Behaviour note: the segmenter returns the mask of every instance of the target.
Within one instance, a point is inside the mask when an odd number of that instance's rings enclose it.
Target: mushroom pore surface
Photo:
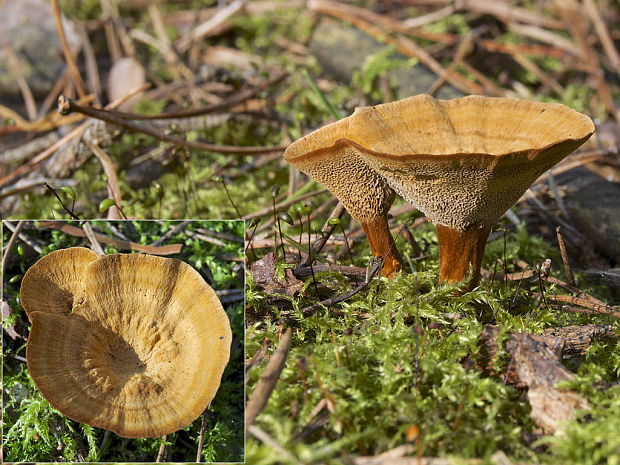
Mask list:
[[[193,268],[178,260],[138,254],[115,254],[97,258],[85,267],[83,280],[78,286],[83,286],[83,301],[68,314],[27,309],[32,325],[27,348],[28,365],[32,378],[44,397],[57,409],[74,420],[110,430],[123,437],[155,437],[175,431],[187,425],[200,415],[215,395],[230,354],[231,332],[228,319],[216,295]],[[32,283],[27,283],[21,294],[30,292]]]
[[[284,155],[285,159],[301,171],[327,187],[342,203],[354,219],[361,224],[369,240],[372,255],[384,257],[383,275],[390,277],[401,268],[401,260],[390,233],[387,221],[387,214],[396,194],[383,177],[373,170],[360,154],[359,148],[342,137],[347,134],[346,130],[349,117],[326,126],[300,139],[289,146]]]
[[[462,230],[472,225],[483,227],[493,225],[510,206],[515,203],[536,178],[582,144],[594,132],[594,125],[588,117],[559,104],[547,104],[509,98],[493,98],[471,96],[448,101],[437,100],[427,95],[419,95],[391,103],[370,107],[358,108],[344,125],[343,120],[337,122],[345,135],[340,143],[357,148],[356,152],[370,168],[380,174],[393,189],[422,211],[435,223]]]

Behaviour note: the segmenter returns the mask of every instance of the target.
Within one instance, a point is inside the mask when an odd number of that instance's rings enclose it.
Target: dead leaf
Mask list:
[[[291,269],[286,268],[283,282],[279,281],[276,275],[276,268],[277,258],[271,251],[261,259],[255,262],[251,266],[251,271],[255,282],[265,290],[268,294],[284,294],[292,297],[300,291],[303,287],[304,283],[295,277]]]

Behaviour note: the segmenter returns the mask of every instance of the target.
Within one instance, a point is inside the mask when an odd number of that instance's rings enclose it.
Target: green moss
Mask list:
[[[511,460],[538,463],[577,463],[597,446],[587,446],[582,454],[576,444],[563,451],[567,443],[563,436],[555,437],[539,449],[534,449],[524,438],[536,428],[529,415],[530,406],[520,392],[505,383],[502,373],[510,362],[510,356],[502,349],[495,360],[496,372],[487,377],[464,361],[477,359],[479,335],[487,323],[499,324],[503,340],[511,331],[539,333],[549,326],[604,322],[607,318],[574,314],[544,308],[536,302],[537,283],[482,282],[477,290],[458,296],[459,284],[437,286],[436,238],[430,224],[415,229],[415,237],[431,257],[416,264],[418,273],[401,273],[391,280],[374,281],[368,289],[335,306],[340,314],[324,309],[299,321],[285,368],[265,410],[257,419],[257,425],[294,456],[304,462],[339,463],[342,453],[357,455],[377,454],[407,443],[406,431],[413,426],[419,429],[421,450],[425,456],[450,456],[487,459],[498,450],[505,452]],[[593,346],[577,370],[582,386],[591,386],[593,382],[618,382],[619,344],[602,341]],[[249,316],[256,310],[273,314],[246,329],[248,354],[254,354],[267,338],[274,350],[278,341],[276,322],[282,312],[265,305],[269,299],[250,283],[247,303]],[[532,264],[557,253],[539,238],[529,235],[522,226],[506,234],[506,260],[512,273],[516,258]],[[608,409],[594,427],[585,416],[567,429],[570,438],[583,432],[590,437],[599,432],[592,444],[605,440],[617,424],[613,402],[601,399],[600,393],[585,390],[584,394],[597,405]],[[248,460],[253,463],[287,463],[286,459],[268,446],[251,438],[248,443]],[[487,245],[483,266],[491,266],[498,257],[504,260],[504,240],[502,236]],[[325,274],[317,274],[318,281],[339,296],[351,287]],[[612,441],[585,463],[612,463],[616,442]],[[309,286],[308,293],[292,300],[293,314],[314,300]],[[264,367],[264,363],[248,374],[248,389],[250,396]],[[321,402],[329,402],[315,417],[310,415]],[[440,329],[430,329],[429,323],[441,323]],[[450,315],[460,312],[461,318],[454,321]],[[417,334],[414,326],[421,326],[423,333]],[[545,292],[558,292],[552,285]]]

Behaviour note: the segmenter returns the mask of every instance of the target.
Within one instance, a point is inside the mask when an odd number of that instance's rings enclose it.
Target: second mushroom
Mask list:
[[[22,280],[20,298],[31,324],[27,347],[27,364],[33,381],[51,405],[73,420],[113,431],[120,436],[132,438],[160,436],[183,428],[199,416],[215,396],[229,358],[232,336],[229,320],[215,292],[191,266],[179,260],[141,254],[113,254],[100,257],[89,249],[75,247],[52,252],[42,258],[29,269]]]

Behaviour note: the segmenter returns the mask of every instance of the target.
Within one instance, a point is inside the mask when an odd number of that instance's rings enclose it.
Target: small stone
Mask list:
[[[21,64],[20,70],[35,96],[46,96],[66,69],[66,62],[63,57],[63,51],[56,27],[54,16],[49,2],[41,0],[0,1],[0,29],[3,39],[11,48]],[[0,93],[15,95],[19,95],[20,91],[7,57],[5,48],[0,46]],[[73,22],[63,16],[63,28],[72,53],[75,57],[81,48],[81,41],[77,30]]]
[[[116,100],[128,94],[146,83],[145,71],[143,67],[139,62],[132,58],[125,57],[120,59],[115,62],[110,71],[108,78],[108,99],[112,101]],[[133,96],[118,107],[122,111],[131,111],[135,105],[142,97],[142,92]]]

